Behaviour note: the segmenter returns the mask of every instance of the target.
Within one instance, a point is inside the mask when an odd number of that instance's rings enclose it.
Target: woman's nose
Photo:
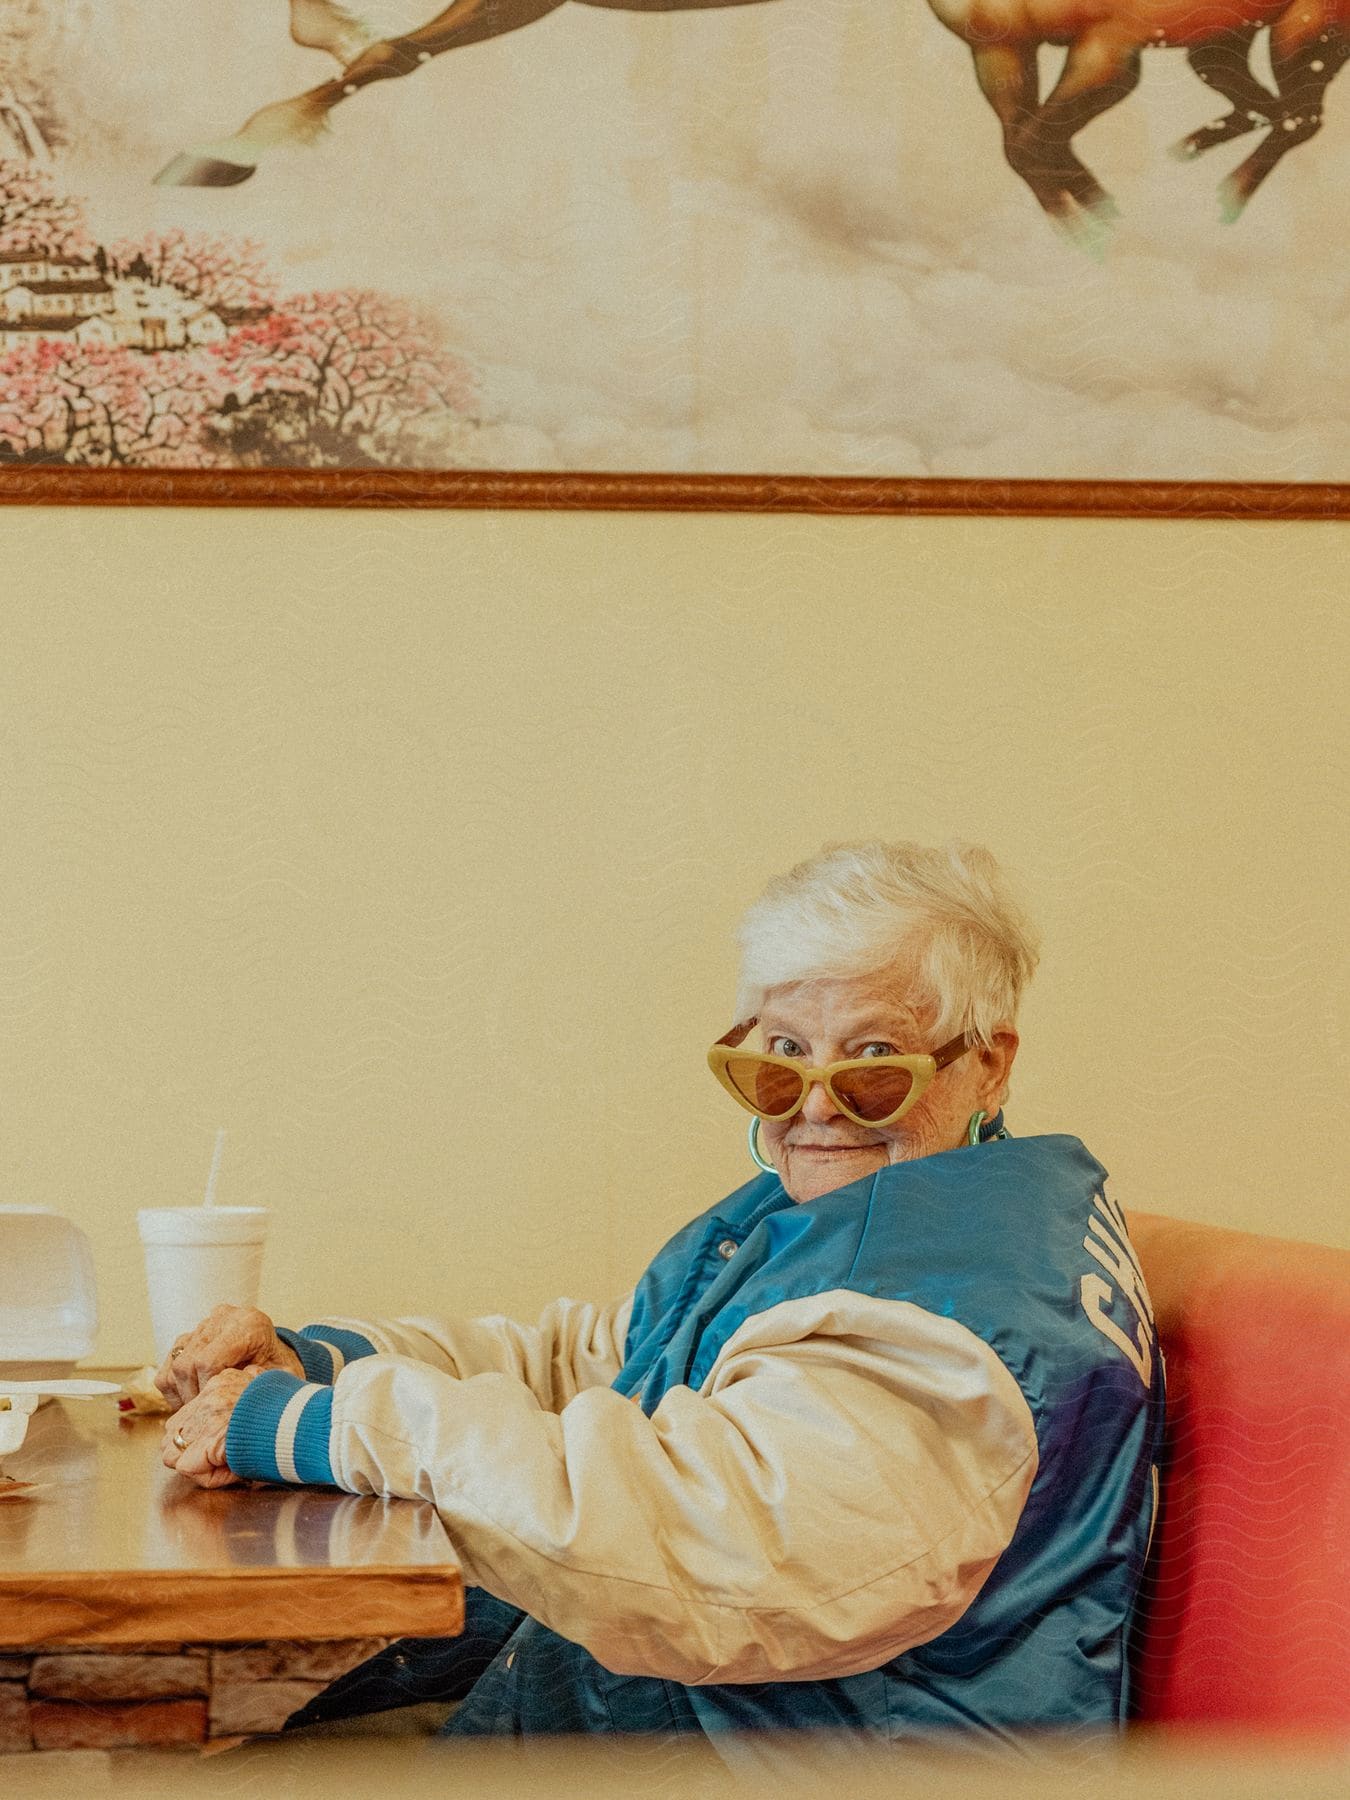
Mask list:
[[[824,1122],[839,1115],[839,1109],[822,1081],[817,1080],[812,1082],[802,1108],[802,1115],[813,1122]]]

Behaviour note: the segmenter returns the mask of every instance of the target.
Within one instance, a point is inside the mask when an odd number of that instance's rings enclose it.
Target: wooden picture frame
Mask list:
[[[1263,46],[1298,30],[1294,0],[1246,0],[1197,39],[1182,0],[1161,85],[1137,45],[1087,136],[1063,111],[1080,46],[982,37],[959,3],[880,14],[877,0],[842,0],[860,40],[789,0],[374,0],[265,0],[199,14],[171,59],[152,54],[182,15],[181,0],[85,0],[71,9],[15,0],[0,31],[0,504],[486,508],[1282,519],[1350,517],[1350,469],[1339,468],[1350,393],[1316,351],[1350,137],[1307,129],[1278,79],[1329,84],[1348,48],[1337,19],[1261,81]],[[1164,176],[1158,152],[1182,124],[1184,159],[1223,149],[1225,225],[1203,220],[1195,169]],[[447,132],[478,149],[418,183]],[[902,106],[874,73],[878,45],[892,52]],[[1206,125],[1201,75],[1231,107]],[[830,52],[830,81],[802,90]]]
[[[38,505],[355,508],[719,512],[836,515],[1037,516],[1228,520],[1329,520],[1350,518],[1350,484],[1031,481],[996,483],[960,480],[857,481],[844,478],[593,474],[586,475],[509,471],[404,472],[285,471],[159,472],[53,469],[0,470],[0,505]]]

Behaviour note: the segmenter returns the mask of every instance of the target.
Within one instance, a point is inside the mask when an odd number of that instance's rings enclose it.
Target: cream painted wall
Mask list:
[[[262,1301],[294,1324],[320,1311],[533,1310],[552,1295],[620,1292],[670,1231],[744,1178],[743,1120],[705,1073],[703,1049],[731,1021],[734,921],[768,876],[830,838],[868,833],[984,840],[1020,875],[1045,927],[1043,966],[1026,1009],[1010,1124],[1082,1135],[1129,1206],[1346,1243],[1346,535],[1340,526],[635,516],[14,510],[1,514],[4,656],[0,676],[0,999],[3,1003],[3,1198],[67,1211],[94,1241],[104,1321],[93,1363],[149,1357],[134,1211],[200,1195],[217,1124],[230,1128],[220,1198],[275,1208]]]

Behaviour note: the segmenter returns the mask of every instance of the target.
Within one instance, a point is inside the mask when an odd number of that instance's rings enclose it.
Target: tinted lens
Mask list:
[[[842,1071],[833,1078],[833,1086],[838,1098],[861,1119],[872,1122],[888,1118],[902,1106],[913,1086],[913,1077],[908,1069],[883,1065],[876,1068],[856,1067]]]
[[[756,1057],[731,1057],[726,1064],[727,1073],[735,1089],[756,1110],[768,1118],[777,1117],[789,1111],[802,1093],[802,1078],[792,1069],[782,1065],[766,1062]]]

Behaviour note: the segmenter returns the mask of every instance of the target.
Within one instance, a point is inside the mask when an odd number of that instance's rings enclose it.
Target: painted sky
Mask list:
[[[1219,224],[1215,186],[1257,141],[1251,137],[1184,167],[1165,148],[1217,109],[1178,51],[1146,53],[1140,89],[1078,137],[1078,150],[1120,202],[1125,221],[1102,264],[1059,240],[1006,162],[964,46],[917,0],[785,0],[702,13],[641,15],[572,4],[516,34],[448,54],[414,77],[374,87],[339,110],[319,147],[278,157],[238,189],[156,189],[151,177],[181,147],[228,133],[261,103],[325,80],[332,64],[289,43],[285,0],[71,0],[56,96],[69,136],[67,168],[105,238],[177,224],[262,238],[288,285],[379,285],[433,305],[455,347],[481,370],[489,417],[478,444],[484,466],[957,476],[1345,480],[1350,469],[1350,387],[1338,349],[1350,320],[1342,226],[1350,144],[1350,74],[1331,90],[1323,134],[1287,158],[1237,225]],[[435,9],[391,0],[370,9],[407,26]]]

